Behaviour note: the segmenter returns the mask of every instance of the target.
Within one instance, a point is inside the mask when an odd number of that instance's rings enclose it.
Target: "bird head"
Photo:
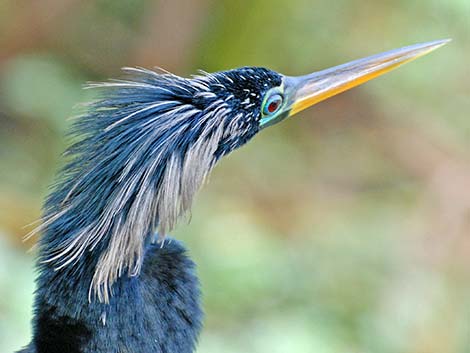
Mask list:
[[[95,268],[90,293],[96,294],[101,301],[108,301],[110,287],[125,270],[132,275],[139,273],[146,244],[156,231],[160,241],[174,228],[178,220],[190,207],[194,196],[213,167],[220,158],[246,143],[261,130],[328,98],[388,72],[441,46],[448,41],[435,41],[394,50],[303,76],[295,77],[285,76],[265,68],[248,67],[214,73],[203,73],[189,78],[137,68],[125,68],[127,75],[124,79],[88,85],[102,89],[98,98],[76,122],[72,130],[78,141],[68,149],[69,160],[55,189],[48,199],[41,229],[45,232],[43,263],[51,264],[58,270],[79,262],[84,253],[96,253],[98,258]],[[54,241],[47,241],[47,234],[56,236]]]
[[[236,98],[233,112],[243,112],[253,118],[253,130],[259,130],[277,123],[288,117],[292,116],[307,108],[342,92],[350,89],[388,72],[402,65],[425,55],[449,42],[449,40],[440,40],[410,46],[393,50],[361,59],[306,75],[294,77],[282,75],[270,70],[261,68],[244,68],[212,74],[216,76],[229,78],[221,92],[222,96],[227,96],[228,92]]]

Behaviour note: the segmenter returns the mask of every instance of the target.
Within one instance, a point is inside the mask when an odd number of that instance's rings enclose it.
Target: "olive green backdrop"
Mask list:
[[[212,71],[248,65],[265,66],[289,75],[302,74],[393,48],[433,39],[454,38],[451,44],[384,77],[325,102],[259,134],[253,141],[220,163],[194,205],[190,224],[181,224],[173,235],[185,241],[198,264],[207,315],[198,353],[350,353],[469,353],[470,345],[470,0],[371,0],[349,1],[343,0],[159,1],[1,0],[0,5],[0,352],[12,352],[29,341],[33,282],[34,240],[24,244],[21,239],[36,219],[64,147],[64,134],[75,104],[93,98],[80,88],[84,82],[120,76],[120,66],[159,66],[183,76],[200,69]]]

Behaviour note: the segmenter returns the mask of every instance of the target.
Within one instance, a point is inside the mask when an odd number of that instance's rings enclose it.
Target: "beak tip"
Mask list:
[[[437,40],[427,43],[430,50],[434,50],[439,48],[447,44],[453,40],[450,38],[448,38],[446,39]]]
[[[402,48],[396,51],[403,53],[407,54],[402,56],[404,63],[411,61],[428,54],[447,44],[453,40],[449,38],[448,39],[444,39],[431,41],[417,44]]]

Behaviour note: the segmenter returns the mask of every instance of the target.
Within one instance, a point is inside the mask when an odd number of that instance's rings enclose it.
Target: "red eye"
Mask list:
[[[279,106],[280,102],[278,101],[273,101],[275,102],[271,102],[268,106],[268,110],[270,113],[274,113],[277,109]]]
[[[269,115],[273,114],[278,111],[283,101],[283,97],[279,94],[275,94],[269,98],[266,102],[263,110],[263,114],[265,115]]]

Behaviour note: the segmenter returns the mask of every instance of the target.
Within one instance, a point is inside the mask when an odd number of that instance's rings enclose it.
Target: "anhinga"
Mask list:
[[[447,41],[441,40],[398,49],[300,77],[288,77],[264,68],[246,67],[228,71],[200,74],[189,78],[137,68],[125,68],[126,78],[89,86],[102,88],[99,98],[88,105],[85,113],[76,120],[71,133],[75,141],[65,152],[68,160],[45,203],[40,231],[37,286],[35,297],[32,342],[20,352],[51,353],[189,353],[194,351],[201,327],[202,313],[194,265],[179,242],[165,237],[175,226],[179,218],[190,208],[194,195],[218,160],[247,142],[261,130],[299,112],[312,105],[365,82],[444,45]]]

